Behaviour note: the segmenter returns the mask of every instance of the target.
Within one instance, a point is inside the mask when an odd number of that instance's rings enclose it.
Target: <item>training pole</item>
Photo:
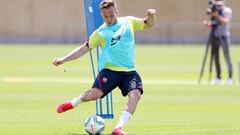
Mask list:
[[[102,0],[84,0],[85,12],[86,21],[87,31],[88,39],[92,33],[100,26],[103,24],[103,20],[100,14],[100,9],[99,5],[101,1]],[[112,92],[105,97],[106,102],[104,104],[103,99],[100,99],[96,100],[96,115],[98,115],[106,119],[112,119],[114,118],[113,109]],[[97,67],[98,63],[96,65],[96,69],[95,67],[93,55],[93,53],[94,52],[90,51],[90,57],[92,68],[94,79],[95,80],[99,71],[99,69]],[[99,47],[97,47],[96,50],[96,55],[97,63],[99,59]]]

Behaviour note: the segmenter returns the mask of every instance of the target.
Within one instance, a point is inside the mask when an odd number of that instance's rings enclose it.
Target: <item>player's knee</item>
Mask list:
[[[91,98],[91,100],[96,100],[100,98],[101,96],[101,95],[96,93],[92,93]]]
[[[97,91],[95,90],[91,89],[86,91],[82,94],[82,96],[81,100],[83,101],[87,101],[96,100],[101,97],[102,94],[101,91]]]
[[[92,98],[92,100],[96,100],[100,98],[103,94],[103,92],[99,89],[97,88],[93,88],[91,91],[93,95]]]
[[[129,94],[129,98],[133,100],[138,101],[141,99],[141,94],[139,90],[133,90],[135,91],[131,91]]]
[[[88,99],[90,91],[91,90],[87,90],[81,94],[81,100],[84,102],[89,101],[89,97]]]

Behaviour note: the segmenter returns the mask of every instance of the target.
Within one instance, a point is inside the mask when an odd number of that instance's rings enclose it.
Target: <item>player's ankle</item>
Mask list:
[[[73,107],[74,108],[78,106],[82,101],[80,98],[81,97],[78,97],[74,99],[70,101],[70,102]]]

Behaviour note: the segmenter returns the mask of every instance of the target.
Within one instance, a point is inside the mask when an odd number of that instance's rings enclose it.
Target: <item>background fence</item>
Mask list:
[[[0,0],[0,42],[3,43],[76,43],[83,42],[87,38],[86,34],[84,10],[83,0]],[[205,43],[208,35],[208,29],[203,27],[202,20],[207,17],[205,13],[207,6],[207,0],[179,0],[181,1],[171,0],[116,0],[119,11],[119,16],[133,15],[139,17],[144,17],[145,13],[148,8],[156,8],[158,13],[157,12],[156,24],[152,29],[142,32],[138,32],[137,42],[146,43]],[[240,36],[240,9],[238,8],[239,0],[226,0],[228,5],[233,9],[232,34],[232,43],[240,43],[239,34]]]

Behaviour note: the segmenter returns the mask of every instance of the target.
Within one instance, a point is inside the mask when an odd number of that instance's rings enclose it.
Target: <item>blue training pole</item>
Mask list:
[[[100,14],[100,9],[99,5],[101,1],[102,0],[84,0],[85,12],[86,19],[87,33],[89,38],[93,32],[100,26],[102,25],[103,21],[103,20]],[[104,118],[111,119],[109,118],[114,118],[113,109],[112,97],[112,93],[110,93],[110,101],[108,94],[106,97],[106,113],[103,112],[103,105],[102,99],[96,100],[96,114]],[[96,71],[94,64],[93,55],[91,51],[90,53],[90,58],[91,60],[92,68],[94,79],[96,78]],[[99,48],[98,47],[96,48],[97,62],[99,59]],[[98,73],[100,71],[98,70],[97,70]],[[109,110],[110,107],[110,112]]]

